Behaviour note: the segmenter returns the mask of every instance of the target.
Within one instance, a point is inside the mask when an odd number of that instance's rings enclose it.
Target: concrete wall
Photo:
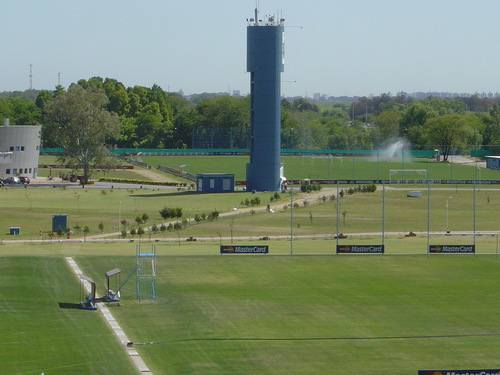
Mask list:
[[[11,176],[24,176],[32,178],[37,177],[41,136],[41,126],[33,125],[9,125],[5,124],[0,127],[0,152],[6,152],[10,154],[6,157],[0,157],[0,178],[5,178]]]

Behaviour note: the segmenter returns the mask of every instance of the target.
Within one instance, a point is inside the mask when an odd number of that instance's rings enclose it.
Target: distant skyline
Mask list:
[[[246,19],[253,17],[256,0],[169,1],[153,0],[146,2],[123,0],[72,2],[60,0],[3,0],[0,27],[0,91],[23,91],[30,88],[30,63],[32,67],[32,85],[34,89],[53,89],[59,82],[65,87],[74,82],[95,76],[115,78],[127,86],[140,85],[150,87],[155,83],[168,91],[182,91],[187,95],[206,92],[231,92],[238,89],[243,96],[249,92],[249,75],[246,71]],[[282,95],[287,96],[312,96],[317,93],[333,96],[364,96],[403,92],[495,93],[500,91],[500,49],[496,40],[500,34],[500,1],[496,0],[350,0],[308,0],[258,0],[261,19],[270,13],[286,19],[285,71],[282,75]]]

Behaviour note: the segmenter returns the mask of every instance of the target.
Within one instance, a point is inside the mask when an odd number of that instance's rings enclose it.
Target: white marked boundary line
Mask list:
[[[96,305],[111,328],[115,333],[124,346],[128,355],[129,355],[132,361],[140,372],[142,374],[153,374],[145,363],[140,356],[135,348],[126,345],[130,342],[128,338],[105,304],[99,301]],[[65,257],[68,264],[75,274],[80,280],[82,273],[78,266],[72,257]],[[87,280],[82,280],[87,293],[91,292],[90,284]]]

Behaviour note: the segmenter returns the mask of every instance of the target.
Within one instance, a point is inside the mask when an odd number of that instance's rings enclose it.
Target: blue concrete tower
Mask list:
[[[246,167],[246,182],[248,190],[265,191],[276,191],[280,189],[281,166],[280,159],[280,147],[281,141],[280,132],[281,118],[280,111],[281,89],[281,74],[284,70],[284,20],[276,21],[273,16],[265,18],[264,22],[258,19],[258,10],[255,9],[255,19],[250,19],[247,29],[247,71],[251,73],[250,108],[250,162]]]

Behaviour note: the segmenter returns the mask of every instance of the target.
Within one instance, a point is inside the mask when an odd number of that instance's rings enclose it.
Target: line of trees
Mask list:
[[[500,98],[461,97],[440,99],[432,96],[418,101],[402,93],[396,95],[384,94],[379,96],[359,98],[356,102],[344,103],[314,103],[304,98],[282,99],[282,148],[293,149],[373,149],[382,147],[398,138],[405,138],[416,148],[426,149],[436,146],[441,148],[446,158],[452,147],[463,145],[475,145],[482,148],[500,144]],[[109,132],[104,139],[108,147],[131,148],[192,148],[195,134],[213,138],[225,134],[233,134],[232,138],[225,143],[210,143],[215,148],[244,148],[249,126],[249,97],[235,97],[227,95],[203,94],[187,98],[180,94],[167,92],[157,85],[148,88],[143,86],[125,87],[121,82],[110,78],[93,77],[87,80],[82,79],[72,86],[101,93],[104,99],[102,108],[118,119],[121,125],[118,131]],[[53,91],[41,90],[33,101],[33,92],[29,92],[31,98],[21,96],[0,98],[0,117],[9,117],[11,124],[42,124],[43,147],[63,147],[64,143],[58,135],[62,125],[51,116],[59,96],[70,91],[58,85]],[[499,154],[500,150],[496,148],[493,152]]]

